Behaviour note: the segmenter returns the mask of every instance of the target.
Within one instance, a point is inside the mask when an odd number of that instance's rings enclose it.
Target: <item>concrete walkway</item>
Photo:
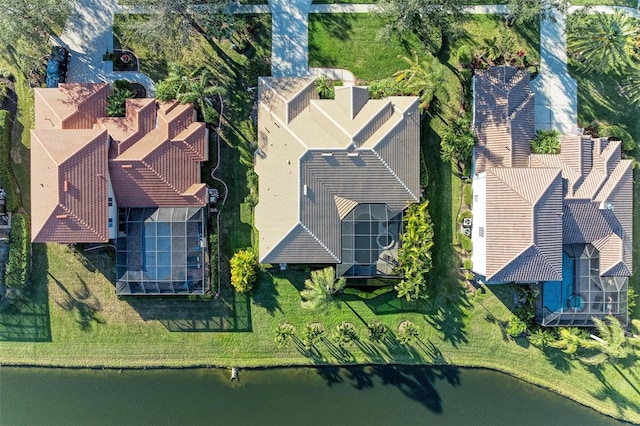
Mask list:
[[[553,19],[543,19],[540,24],[540,47],[541,63],[538,76],[531,83],[531,88],[535,96],[535,130],[541,130],[557,129],[564,134],[577,132],[577,81],[570,77],[567,68],[567,48],[565,26],[566,19],[564,15],[553,12]]]
[[[276,77],[286,77],[305,76],[309,74],[308,60],[308,15],[312,0],[269,0],[272,17],[272,75]]]
[[[69,22],[65,28],[60,38],[54,41],[70,49],[71,57],[67,77],[67,82],[111,82],[118,79],[124,79],[142,84],[147,89],[147,96],[154,96],[154,83],[149,77],[142,73],[134,72],[115,72],[110,61],[102,61],[103,55],[108,51],[113,51],[113,15],[118,11],[117,0],[78,0],[78,6]]]

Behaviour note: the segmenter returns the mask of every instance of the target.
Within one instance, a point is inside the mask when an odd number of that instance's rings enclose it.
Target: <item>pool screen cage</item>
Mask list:
[[[388,277],[397,277],[398,255],[403,216],[403,212],[394,212],[385,204],[358,204],[342,219],[341,228],[342,263],[337,265],[336,271],[338,276],[350,278]]]
[[[119,235],[116,241],[116,294],[121,295],[176,295],[203,294],[207,289],[208,254],[207,250],[206,217],[202,208],[139,208],[119,209]]]
[[[600,276],[600,265],[599,252],[590,244],[573,244],[564,246],[563,259],[563,281],[544,281],[537,303],[538,320],[542,326],[592,326],[594,317],[601,318],[611,315],[620,321],[625,326],[628,322],[627,308],[628,304],[628,276]]]

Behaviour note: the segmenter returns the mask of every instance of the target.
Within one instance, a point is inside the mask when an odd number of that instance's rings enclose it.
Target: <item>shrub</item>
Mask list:
[[[14,288],[22,288],[25,284],[29,275],[30,257],[30,243],[27,219],[21,214],[15,214],[12,218],[12,224],[10,236],[10,244],[8,261],[5,273],[5,285]]]
[[[463,249],[468,252],[472,252],[473,245],[470,237],[461,233],[460,232],[458,236],[460,242]]]
[[[536,135],[532,141],[532,152],[539,154],[558,154],[560,151],[560,132],[556,130],[536,130]]]
[[[464,270],[465,269],[470,270],[474,267],[473,266],[471,259],[465,259],[463,263]]]
[[[473,216],[472,212],[470,210],[466,210],[462,212],[461,212],[458,217],[458,221],[462,223],[465,218],[472,218]]]
[[[337,326],[337,332],[334,338],[336,342],[340,345],[342,345],[350,342],[359,340],[359,338],[355,327],[351,322],[344,321]]]
[[[543,348],[549,345],[553,341],[555,340],[552,333],[542,328],[538,328],[537,330],[532,333],[529,337],[529,341],[535,346]]]
[[[464,192],[464,202],[467,206],[471,206],[473,201],[473,188],[471,184],[470,183],[466,183],[463,188]]]
[[[0,184],[2,184],[6,193],[6,209],[11,212],[17,210],[18,204],[15,181],[11,173],[10,166],[11,162],[10,158],[11,138],[11,119],[9,111],[0,110]]]
[[[211,277],[210,285],[212,290],[217,287],[218,283],[218,232],[216,227],[216,223],[213,219],[211,222],[209,238],[210,267]]]
[[[405,320],[401,322],[398,328],[398,341],[403,344],[407,345],[418,339],[419,335],[419,329],[417,325],[410,321]]]
[[[231,266],[231,283],[238,293],[245,293],[251,290],[256,280],[256,275],[257,259],[255,253],[249,250],[240,250],[232,257],[230,262]]]
[[[275,330],[276,336],[275,340],[278,346],[283,346],[287,345],[289,341],[293,336],[295,332],[295,327],[290,324],[285,322],[277,326]]]
[[[636,146],[636,143],[631,134],[621,125],[612,125],[601,123],[598,126],[598,136],[603,137],[609,137],[613,139],[621,141],[622,150],[626,152],[630,152],[634,150]]]
[[[509,318],[507,326],[507,334],[512,337],[517,337],[521,335],[527,331],[527,324],[515,314],[512,314]]]

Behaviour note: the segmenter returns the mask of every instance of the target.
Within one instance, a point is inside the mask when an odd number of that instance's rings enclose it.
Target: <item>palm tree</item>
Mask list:
[[[640,339],[625,336],[625,331],[618,320],[612,316],[607,316],[604,321],[598,318],[593,318],[594,324],[597,330],[598,336],[591,335],[592,340],[587,340],[583,342],[583,346],[588,349],[597,352],[589,357],[580,358],[581,361],[590,365],[600,365],[606,361],[615,362],[633,355],[637,355],[635,348],[640,348]]]
[[[176,99],[182,103],[192,103],[200,113],[206,123],[215,124],[218,118],[218,114],[214,107],[213,97],[226,94],[226,89],[213,83],[213,75],[206,69],[199,74],[188,79],[182,87],[185,91],[177,93]]]
[[[408,64],[409,68],[399,71],[394,74],[396,78],[396,82],[403,84],[405,88],[420,98],[420,109],[425,112],[429,107],[434,99],[442,98],[444,95],[444,81],[443,68],[439,61],[433,56],[429,54],[424,55],[422,61],[414,50],[411,58],[400,55],[398,57]]]
[[[640,106],[640,72],[633,67],[631,75],[624,80],[621,85],[621,91],[628,101],[636,106]]]
[[[331,266],[320,270],[311,271],[311,278],[305,281],[305,288],[301,292],[301,296],[303,300],[302,305],[305,308],[313,309],[326,312],[332,304],[336,303],[334,295],[345,287],[346,283],[346,279],[342,277],[336,280],[334,270]]]
[[[286,322],[279,325],[275,328],[276,337],[275,339],[277,344],[280,346],[286,346],[293,337],[295,332],[295,327],[289,323]]]
[[[359,336],[355,327],[351,322],[344,321],[337,326],[337,332],[334,337],[334,339],[339,346],[343,346],[344,344],[359,340]]]
[[[584,342],[586,339],[586,332],[574,327],[560,328],[558,339],[548,344],[549,346],[560,349],[565,353],[569,355],[575,354],[579,348]]]
[[[419,329],[417,325],[410,321],[404,320],[399,324],[398,331],[398,341],[403,344],[407,345],[418,339],[419,335]]]
[[[568,46],[584,71],[593,71],[605,73],[612,70],[618,70],[630,63],[633,54],[634,38],[639,31],[632,18],[620,13],[609,15],[597,12],[590,26],[574,33],[568,41]]]

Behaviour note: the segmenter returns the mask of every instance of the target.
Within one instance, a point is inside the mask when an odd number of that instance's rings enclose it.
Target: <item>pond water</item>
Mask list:
[[[307,368],[240,371],[240,382],[229,381],[229,371],[211,369],[122,371],[112,370],[84,370],[0,368],[0,425],[103,425],[162,424],[181,425],[374,425],[452,424],[459,425],[612,425],[620,423],[562,397],[497,372],[475,369],[379,366],[375,367],[333,368]]]

